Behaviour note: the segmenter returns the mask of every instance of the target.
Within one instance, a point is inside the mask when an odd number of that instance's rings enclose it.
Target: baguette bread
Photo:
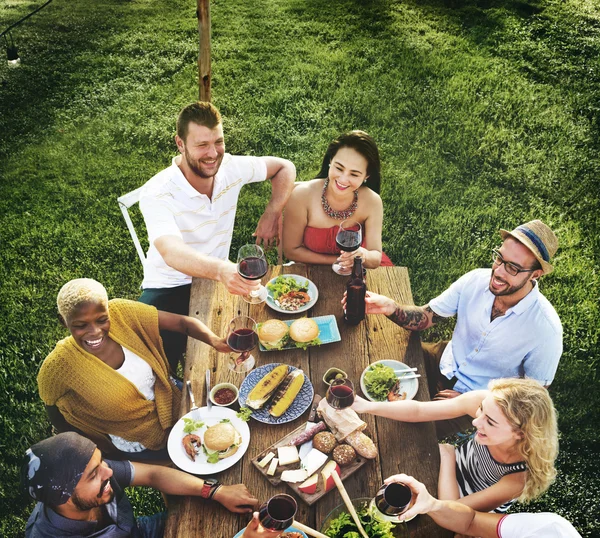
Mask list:
[[[346,443],[353,447],[358,454],[368,459],[373,459],[377,457],[378,451],[373,441],[366,435],[360,431],[357,430],[348,435],[345,439]]]

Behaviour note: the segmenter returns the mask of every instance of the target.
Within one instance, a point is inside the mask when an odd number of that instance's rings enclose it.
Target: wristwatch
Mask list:
[[[213,478],[204,478],[204,483],[200,493],[200,496],[206,499],[210,499],[215,494],[216,490],[220,485],[219,481]]]

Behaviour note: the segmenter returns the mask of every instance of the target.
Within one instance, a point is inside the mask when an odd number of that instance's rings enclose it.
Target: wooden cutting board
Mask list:
[[[274,476],[267,475],[268,464],[263,468],[258,465],[258,462],[264,458],[270,452],[274,452],[277,458],[277,447],[287,446],[292,440],[306,429],[306,423],[305,423],[266,449],[257,456],[251,460],[260,473],[272,484],[275,486],[281,485],[281,473],[285,470],[291,470],[300,468],[300,463],[296,463],[285,466],[278,466]],[[283,482],[304,502],[310,506],[326,494],[329,491],[325,491],[322,478],[320,474],[322,467],[317,471],[319,476],[316,493],[308,495],[297,488],[302,482],[295,483]],[[357,454],[357,458],[350,464],[345,466],[340,466],[342,481],[366,464],[369,460]],[[338,490],[334,485],[333,490]],[[332,459],[331,454],[328,459]]]

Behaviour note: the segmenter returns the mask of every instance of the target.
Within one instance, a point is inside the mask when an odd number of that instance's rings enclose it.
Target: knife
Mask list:
[[[317,412],[317,408],[319,403],[322,398],[320,395],[316,394],[315,393],[308,419],[309,422],[315,422],[316,420]]]
[[[206,392],[207,408],[208,412],[210,412],[212,408],[212,403],[210,399],[210,389],[211,391],[210,382],[210,369],[207,369],[206,374]]]

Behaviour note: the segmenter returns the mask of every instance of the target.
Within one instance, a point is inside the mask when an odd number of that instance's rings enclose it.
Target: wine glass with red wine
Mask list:
[[[297,511],[297,502],[292,496],[285,494],[279,494],[272,497],[260,507],[259,514],[259,520],[262,527],[267,530],[276,531],[282,531],[286,529],[292,524]]]
[[[412,490],[406,485],[399,482],[393,482],[388,484],[383,484],[380,488],[372,502],[375,506],[377,511],[383,517],[379,518],[397,522],[400,515],[407,511],[411,504],[412,500]]]
[[[343,409],[349,407],[353,404],[355,395],[352,382],[348,378],[338,379],[334,379],[327,390],[326,399],[330,406],[336,409]]]
[[[267,273],[268,265],[263,249],[258,245],[252,244],[248,244],[241,247],[238,252],[237,263],[238,272],[244,279],[251,280],[259,280]],[[268,293],[266,288],[261,285],[259,290],[253,291],[248,295],[243,297],[245,301],[251,304],[259,304],[265,301]]]
[[[255,364],[255,359],[250,352],[258,344],[258,339],[256,322],[252,318],[245,316],[239,316],[232,319],[229,325],[227,340],[229,347],[234,351],[241,354],[236,356],[232,355],[230,357],[229,368],[238,373],[243,373],[252,369]]]
[[[362,240],[362,227],[360,223],[354,220],[349,219],[343,221],[340,225],[336,237],[336,245],[341,251],[350,252],[354,252],[361,246]],[[352,267],[344,268],[337,262],[332,265],[333,271],[340,275],[350,275],[352,271]]]

